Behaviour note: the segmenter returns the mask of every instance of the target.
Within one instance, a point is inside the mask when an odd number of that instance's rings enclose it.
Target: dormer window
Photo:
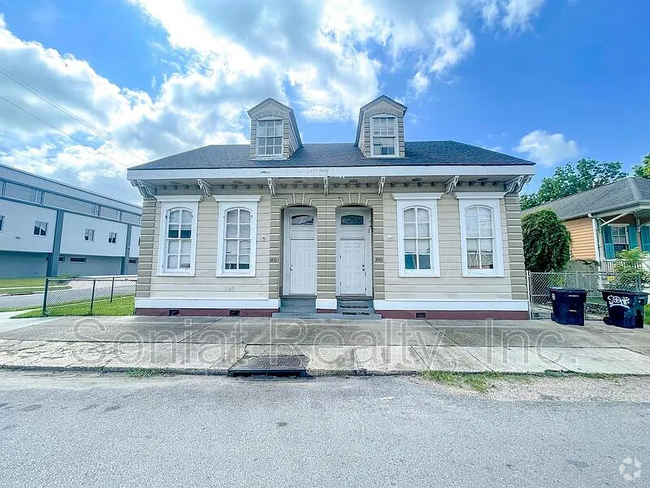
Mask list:
[[[283,154],[283,121],[279,119],[272,119],[270,120],[262,120],[258,121],[257,130],[257,156],[275,156]]]
[[[371,157],[388,157],[397,155],[398,151],[397,142],[397,117],[391,116],[376,116],[371,118]]]

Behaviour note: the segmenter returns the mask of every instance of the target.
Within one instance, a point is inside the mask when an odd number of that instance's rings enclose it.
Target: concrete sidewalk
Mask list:
[[[650,329],[626,330],[591,321],[584,327],[562,326],[549,321],[431,321],[416,320],[346,321],[195,317],[92,317],[84,318],[9,319],[0,316],[0,368],[112,371],[123,371],[140,368],[191,374],[224,374],[244,357],[259,356],[305,355],[308,362],[307,370],[311,375],[334,374],[356,375],[371,374],[411,374],[429,370],[476,372],[540,373],[548,370],[585,373],[650,375]]]

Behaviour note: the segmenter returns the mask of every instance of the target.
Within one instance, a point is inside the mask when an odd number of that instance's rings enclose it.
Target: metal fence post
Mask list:
[[[528,293],[529,311],[529,319],[531,319],[532,321],[533,315],[533,300],[532,296],[531,277],[531,272],[527,270],[526,271],[526,284]]]
[[[45,284],[43,301],[42,308],[42,313],[43,317],[46,313],[47,309],[47,302],[49,283],[49,278],[46,278]]]
[[[95,296],[96,279],[93,279],[93,283],[91,296],[90,311],[91,316],[93,313],[94,300]]]
[[[115,276],[113,276],[112,279],[111,289],[110,298],[110,303],[113,303],[114,289],[115,280]]]

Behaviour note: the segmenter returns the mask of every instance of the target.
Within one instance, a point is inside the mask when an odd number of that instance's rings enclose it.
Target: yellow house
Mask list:
[[[543,209],[553,210],[564,222],[571,234],[572,239],[571,248],[572,260],[598,260],[605,269],[609,269],[618,252],[629,249],[640,248],[645,252],[650,252],[650,180],[633,177],[629,177],[610,184],[598,187],[526,210],[526,214]]]

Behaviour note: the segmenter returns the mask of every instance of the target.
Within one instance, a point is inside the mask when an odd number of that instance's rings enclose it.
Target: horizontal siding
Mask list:
[[[154,250],[154,240],[157,210],[156,200],[152,198],[145,198],[143,201],[143,208],[141,222],[141,229],[136,289],[136,296],[140,298],[146,298],[150,297],[150,291],[151,279],[155,265],[155,261],[153,256]]]
[[[587,260],[596,259],[592,220],[589,218],[582,218],[564,222],[571,235],[571,255],[572,259],[583,259]]]
[[[521,224],[521,209],[519,195],[509,195],[505,197],[505,206],[509,261],[510,259],[510,271],[512,299],[527,300],[528,294],[525,265]]]
[[[225,298],[262,299],[269,298],[269,261],[270,245],[269,241],[270,225],[270,196],[264,193],[258,205],[256,277],[217,276],[218,228],[218,203],[211,197],[204,197],[199,204],[197,227],[197,240],[195,270],[195,277],[158,276],[153,276],[151,282],[151,296],[158,298],[168,297],[183,298],[206,298],[221,299]],[[159,226],[157,224],[154,239],[154,258],[158,258]],[[161,222],[159,213],[156,221]]]
[[[199,204],[195,277],[156,276],[159,236],[160,204],[145,201],[143,220],[138,290],[139,296],[187,298],[214,298],[267,299],[281,296],[282,278],[282,213],[284,208],[294,205],[311,205],[317,208],[317,294],[320,299],[336,298],[336,250],[335,217],[337,207],[357,204],[372,207],[373,229],[373,289],[375,298],[393,300],[495,299],[526,298],[526,288],[518,197],[508,197],[502,202],[501,213],[505,277],[463,278],[461,272],[460,231],[458,200],[452,195],[443,195],[438,204],[438,212],[441,277],[433,278],[399,277],[398,266],[396,215],[397,202],[393,199],[393,189],[387,189],[383,196],[376,195],[376,188],[351,190],[342,188],[332,188],[328,196],[318,192],[301,192],[294,190],[279,190],[274,198],[266,192],[250,190],[245,193],[262,194],[258,207],[256,277],[216,277],[218,242],[218,204],[212,197],[204,197]],[[424,188],[400,188],[399,191],[422,192]]]
[[[396,212],[397,204],[390,191],[384,195],[384,242],[385,252],[384,259],[386,300],[422,300],[465,299],[469,300],[492,299],[510,299],[512,295],[510,275],[510,263],[507,236],[507,218],[504,205],[502,203],[501,214],[505,277],[462,277],[461,260],[460,225],[458,200],[452,195],[443,195],[438,202],[438,228],[441,277],[399,277],[397,216]]]
[[[273,298],[278,286],[282,287],[282,250],[280,229],[282,225],[282,210],[293,205],[308,205],[316,208],[317,216],[317,295],[318,299],[334,299],[336,295],[336,211],[337,207],[348,205],[359,205],[371,207],[373,211],[373,238],[378,247],[374,252],[378,249],[383,253],[383,226],[382,209],[383,199],[376,194],[376,188],[366,188],[353,191],[349,189],[331,187],[329,194],[295,191],[284,194],[282,189],[278,189],[278,194],[272,199],[271,214],[272,229],[271,239],[272,245],[271,255],[279,264],[272,263],[272,275],[270,283],[270,293]],[[373,286],[375,293],[375,297],[383,297],[383,265],[375,265],[373,277]]]

